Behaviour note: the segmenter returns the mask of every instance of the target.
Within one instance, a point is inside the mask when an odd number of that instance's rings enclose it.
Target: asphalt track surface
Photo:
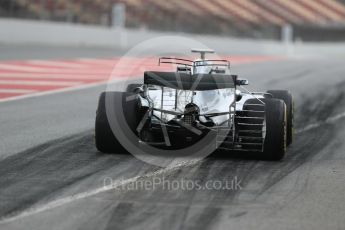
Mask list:
[[[129,154],[101,154],[94,148],[93,127],[98,95],[106,86],[101,86],[80,90],[0,103],[0,152],[0,229],[266,229],[345,229],[345,147],[344,142],[345,114],[345,67],[342,59],[320,58],[295,58],[234,66],[233,72],[249,79],[251,83],[250,89],[260,90],[275,89],[290,89],[296,100],[296,138],[284,161],[270,162],[258,160],[255,156],[224,153],[216,153],[198,162],[190,162],[166,169],[144,163]],[[238,181],[240,186],[226,189],[168,189],[161,183],[152,189],[121,187],[127,185],[157,179],[173,181],[191,180],[200,182],[203,186],[209,181]],[[117,189],[103,187],[104,178],[112,178]]]

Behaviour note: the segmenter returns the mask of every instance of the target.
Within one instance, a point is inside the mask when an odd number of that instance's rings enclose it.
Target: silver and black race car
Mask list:
[[[230,63],[226,60],[210,60],[205,58],[206,53],[213,53],[213,50],[191,50],[200,53],[201,57],[195,61],[179,58],[161,57],[158,64],[174,64],[178,69],[174,72],[158,72],[152,71],[144,72],[143,84],[132,84],[128,85],[126,92],[103,92],[100,97],[97,111],[95,127],[95,137],[97,149],[102,152],[116,152],[129,141],[138,146],[152,146],[158,149],[180,150],[192,145],[204,144],[214,146],[214,149],[221,149],[227,151],[243,151],[256,152],[265,159],[274,160],[279,160],[283,158],[287,148],[293,141],[293,127],[294,105],[292,95],[286,90],[273,90],[262,93],[250,92],[243,87],[248,84],[248,80],[238,78],[238,76],[230,74]],[[206,138],[207,142],[205,143],[205,137],[211,134],[212,138]]]

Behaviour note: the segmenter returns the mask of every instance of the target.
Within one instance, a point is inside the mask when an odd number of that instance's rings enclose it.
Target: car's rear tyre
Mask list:
[[[126,100],[126,98],[131,97],[135,94],[131,93],[117,92],[102,92],[99,98],[98,106],[96,114],[95,127],[95,144],[97,149],[101,152],[105,153],[126,152],[125,150],[115,136],[111,129],[107,115],[106,108],[106,97],[109,97],[110,101],[122,100],[122,109],[115,109],[116,114],[123,113],[128,126],[134,133],[138,123],[137,110],[137,100]]]
[[[264,158],[268,160],[281,160],[285,156],[287,145],[287,112],[285,103],[281,100],[277,99],[264,99],[265,104],[266,128],[266,135],[264,145]]]
[[[287,121],[286,106],[283,100],[275,99],[250,99],[245,102],[243,109],[245,112],[244,116],[248,117],[252,117],[251,119],[247,118],[245,123],[249,123],[248,129],[252,132],[251,137],[256,139],[258,143],[263,143],[263,152],[262,159],[267,160],[281,160],[285,156],[287,143],[286,145],[287,140],[286,135],[287,135],[286,128]],[[260,136],[265,138],[263,140],[259,141]],[[252,150],[248,147],[245,147],[246,150]],[[244,129],[246,127],[241,127],[240,129]],[[253,144],[255,143],[252,139]],[[257,119],[252,119],[255,117]],[[254,133],[257,131],[259,133]]]
[[[287,144],[288,146],[292,144],[294,136],[294,103],[293,98],[290,92],[285,90],[270,90],[266,92],[270,94],[274,97],[274,98],[282,100],[285,102],[287,111]]]
[[[142,86],[142,84],[129,84],[126,89],[126,92],[131,93],[135,93],[135,89],[136,89]]]

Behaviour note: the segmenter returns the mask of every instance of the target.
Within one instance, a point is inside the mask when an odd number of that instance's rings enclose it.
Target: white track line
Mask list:
[[[89,73],[98,74],[109,74],[112,69],[113,68],[105,68],[97,67],[97,68],[90,66],[87,68],[53,68],[39,67],[27,66],[16,64],[0,64],[0,70],[22,71],[24,71],[30,73],[48,73],[46,74],[53,73],[74,73],[85,74]]]
[[[163,174],[170,173],[179,169],[182,167],[193,166],[201,160],[191,160],[174,165],[170,167],[165,168],[149,173],[143,175],[130,178],[123,180],[114,181],[111,186],[105,186],[98,188],[85,192],[80,193],[52,201],[46,204],[30,208],[14,216],[9,217],[0,219],[0,224],[7,223],[22,218],[46,211],[67,204],[71,203],[75,201],[90,197],[94,195],[112,190],[119,187],[136,181],[143,178],[148,178],[161,175]]]
[[[84,64],[99,65],[109,66],[113,66],[117,63],[119,59],[117,60],[113,59],[115,60],[98,59],[86,58],[80,58],[75,60],[77,61]]]
[[[17,64],[0,64],[0,69],[4,70],[8,70],[23,71],[39,71],[39,72],[47,68],[39,67],[35,67],[25,66]]]
[[[0,79],[1,77],[6,78],[35,78],[39,79],[43,78],[62,79],[74,79],[91,80],[96,79],[94,80],[101,79],[106,77],[110,78],[111,74],[71,74],[51,73],[41,73],[37,74],[29,73],[0,73]]]
[[[73,68],[90,68],[90,65],[86,65],[70,62],[60,61],[56,61],[38,60],[30,60],[24,62],[29,64],[36,65],[51,67],[56,67]]]
[[[19,89],[0,89],[0,93],[12,93],[16,94],[18,93],[22,94],[31,93],[38,92],[35,90]]]
[[[0,85],[6,84],[11,85],[22,85],[29,86],[27,85],[34,86],[70,86],[83,84],[83,82],[69,81],[32,81],[14,80],[0,80]]]

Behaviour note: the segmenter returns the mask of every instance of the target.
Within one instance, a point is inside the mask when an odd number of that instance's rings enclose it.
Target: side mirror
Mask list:
[[[245,79],[237,79],[236,81],[236,85],[239,86],[249,85],[249,81]]]

